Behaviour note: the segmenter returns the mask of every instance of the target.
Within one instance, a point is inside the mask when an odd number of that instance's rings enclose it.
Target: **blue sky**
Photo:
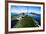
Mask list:
[[[32,13],[31,12],[35,13],[40,14],[41,8],[42,7],[30,6],[16,6],[12,5],[11,8],[11,13],[15,13],[18,14],[23,13],[27,13],[28,10],[28,13]]]

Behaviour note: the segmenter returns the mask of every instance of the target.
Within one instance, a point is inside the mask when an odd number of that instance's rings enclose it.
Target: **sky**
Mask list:
[[[22,13],[28,13],[26,12],[30,13],[32,12],[35,13],[40,14],[41,8],[42,7],[36,6],[38,7],[34,6],[17,6],[11,5],[11,13],[19,14]]]

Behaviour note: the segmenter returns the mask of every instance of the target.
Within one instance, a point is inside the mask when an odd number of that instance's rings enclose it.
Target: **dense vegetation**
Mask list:
[[[22,19],[18,21],[14,27],[18,28],[25,27],[35,27],[39,25],[36,25],[36,23],[34,19],[30,16],[26,15],[26,16],[22,18]]]

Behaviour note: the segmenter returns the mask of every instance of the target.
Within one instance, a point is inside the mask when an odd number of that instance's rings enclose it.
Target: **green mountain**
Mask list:
[[[35,23],[37,23],[31,16],[25,15],[22,19],[18,21],[14,27],[19,28],[31,27],[37,27],[39,26]]]

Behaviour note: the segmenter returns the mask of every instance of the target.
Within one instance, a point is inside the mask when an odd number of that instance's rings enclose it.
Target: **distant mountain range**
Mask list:
[[[40,14],[35,13],[31,12],[29,13],[22,13],[18,14],[14,13],[11,13],[11,16],[14,16],[22,14],[27,14],[25,15],[29,14],[40,15]]]
[[[34,13],[32,12],[28,14],[40,15],[41,14]]]

